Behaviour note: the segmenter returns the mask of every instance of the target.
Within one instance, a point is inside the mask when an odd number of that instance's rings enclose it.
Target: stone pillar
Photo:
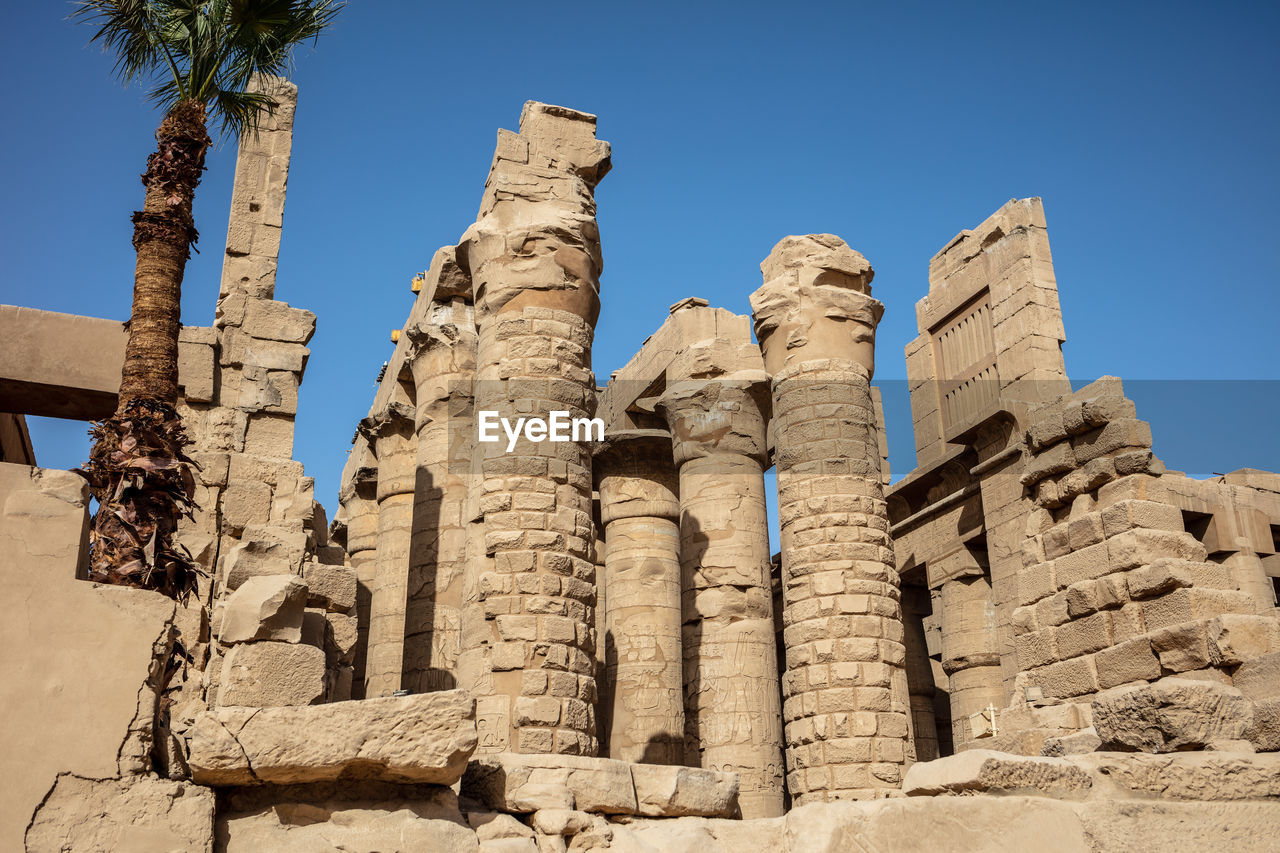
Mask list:
[[[884,307],[869,294],[873,271],[865,259],[832,234],[784,238],[761,265],[765,284],[751,296],[757,336],[772,383],[785,607],[784,614],[787,669],[783,681],[788,760],[788,788],[796,805],[817,801],[878,797],[898,788],[908,753],[908,698],[903,677],[905,654],[899,587],[884,496],[870,380],[874,369],[874,332]]]
[[[601,517],[608,546],[602,586],[608,591],[605,620],[606,669],[602,691],[610,705],[601,714],[608,719],[609,758],[653,764],[682,764],[684,759],[684,712],[682,691],[680,534],[678,489],[670,435],[661,429],[611,433],[592,459],[600,496]]]
[[[417,455],[414,438],[414,408],[404,402],[392,402],[361,422],[361,429],[374,446],[378,461],[378,527],[375,571],[370,590],[370,608],[365,678],[366,698],[389,696],[402,687],[405,616],[411,544]]]
[[[679,478],[685,704],[686,762],[707,768],[740,774],[740,805],[743,818],[777,816],[783,812],[783,782],[781,714],[777,676],[764,479],[765,419],[759,406],[763,374],[750,377],[729,376],[669,384],[657,407],[669,423]]]
[[[478,221],[463,235],[458,258],[473,280],[479,337],[476,382],[476,409],[516,423],[518,418],[549,420],[556,411],[570,421],[590,419],[595,407],[595,381],[590,369],[590,351],[599,304],[600,248],[592,190],[608,169],[609,145],[595,139],[595,116],[530,101],[524,108],[519,134],[501,131]],[[468,657],[468,666],[479,665],[474,675],[481,751],[596,755],[595,611],[591,458],[586,443],[553,441],[525,433],[509,450],[506,438],[480,445],[485,560],[477,580],[477,606],[484,608],[481,639],[488,652]]]
[[[910,587],[905,589],[903,603],[904,617],[904,643],[906,655],[905,669],[908,685],[912,738],[917,760],[928,761],[940,757],[935,710],[936,688],[922,618],[928,607],[928,591],[920,587]]]
[[[352,699],[364,698],[371,596],[376,568],[378,531],[377,470],[373,465],[372,452],[365,437],[358,434],[352,454],[355,465],[350,479],[344,477],[344,484],[340,492],[341,515],[346,528],[346,547],[349,565],[355,570],[357,577],[356,599],[357,639],[353,660]]]
[[[1000,665],[1000,656],[996,645],[995,612],[990,581],[985,575],[950,579],[941,586],[940,595],[942,614],[941,625],[942,665],[949,678],[949,693],[954,744],[957,748],[974,740],[970,717],[992,708],[999,709],[1005,704]]]
[[[466,525],[464,519],[468,493],[470,460],[475,436],[471,383],[475,368],[476,338],[468,304],[438,305],[435,321],[414,323],[405,329],[411,348],[407,357],[415,382],[417,453],[414,518],[406,603],[403,687],[416,693],[456,688],[461,638],[462,587],[466,561]]]

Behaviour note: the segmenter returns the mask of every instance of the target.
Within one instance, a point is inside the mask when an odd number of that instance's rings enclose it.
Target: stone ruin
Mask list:
[[[602,266],[594,191],[611,166],[593,115],[530,101],[515,132],[501,131],[476,222],[433,256],[350,449],[332,524],[292,452],[293,418],[316,316],[273,299],[296,89],[282,85],[285,108],[239,152],[222,283],[213,326],[184,328],[181,344],[182,413],[195,442],[200,510],[181,535],[208,574],[191,602],[86,582],[86,486],[75,473],[36,468],[23,414],[95,419],[113,410],[125,338],[118,322],[0,307],[0,550],[12,614],[0,622],[5,658],[0,848],[19,850],[686,851],[1271,849],[1280,800],[1280,475],[1248,469],[1200,481],[1165,469],[1119,378],[1071,390],[1061,350],[1065,337],[1041,201],[1013,200],[935,255],[906,358],[918,467],[891,484],[884,419],[874,375],[878,303],[869,261],[833,234],[784,237],[763,262],[750,318],[686,298],[602,389],[590,368]],[[479,441],[479,412],[510,418],[600,419],[603,439]],[[770,554],[765,472],[776,470],[781,552]]]

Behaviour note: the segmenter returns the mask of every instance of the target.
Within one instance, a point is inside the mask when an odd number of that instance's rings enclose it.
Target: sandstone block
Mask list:
[[[491,808],[511,812],[531,812],[546,808],[567,808],[607,814],[636,814],[638,810],[630,768],[626,762],[581,756],[525,755],[510,753],[498,753],[480,757],[470,762],[462,779],[462,793]]]
[[[473,699],[464,691],[452,690],[401,697],[390,697],[314,706],[253,709],[222,707],[197,717],[190,736],[190,765],[195,782],[212,786],[309,783],[348,779],[373,779],[393,782],[450,785],[460,779],[477,742]]]
[[[737,774],[687,767],[636,763],[630,766],[639,813],[648,816],[672,817],[676,816],[733,817],[737,816],[739,781]]]
[[[358,621],[356,616],[330,612],[325,617],[328,623],[328,628],[325,639],[326,643],[325,649],[327,654],[334,656],[339,664],[350,664],[354,657],[356,645],[358,641]]]
[[[1152,444],[1150,425],[1146,422],[1134,419],[1114,420],[1099,428],[1075,437],[1071,442],[1072,448],[1077,460],[1081,464],[1124,449],[1139,448],[1150,448]]]
[[[289,786],[269,786],[226,790],[218,811],[218,850],[227,853],[273,853],[277,851],[338,851],[357,853],[412,851],[416,853],[478,853],[482,848],[475,833],[461,814],[456,795],[447,787],[428,784],[412,785],[370,781],[348,780],[334,783],[312,783],[301,789]]]
[[[254,338],[302,344],[306,344],[314,334],[316,323],[316,315],[309,311],[290,307],[287,303],[273,300],[251,299],[246,301],[242,329],[247,334]]]
[[[1273,752],[1280,751],[1280,697],[1254,701],[1251,725],[1245,731],[1245,738],[1260,752]]]
[[[1237,668],[1233,675],[1233,685],[1247,697],[1255,701],[1273,698],[1280,698],[1280,652],[1275,652],[1246,662]]]
[[[271,707],[316,704],[324,696],[325,654],[321,649],[312,646],[278,642],[254,642],[234,646],[222,662],[217,700],[217,706]]]
[[[248,526],[264,524],[269,520],[271,504],[271,486],[263,482],[246,480],[230,480],[223,494],[222,501],[223,525],[231,531],[238,531]]]
[[[308,605],[340,613],[348,613],[355,607],[357,579],[355,570],[341,565],[326,565],[314,562],[306,562],[303,567],[303,577],[308,589]]]
[[[275,526],[254,525],[244,528],[239,542],[230,547],[223,568],[224,582],[227,589],[234,590],[250,577],[262,575],[290,574],[295,575],[300,573],[307,542],[305,531]]]
[[[903,783],[903,793],[912,796],[990,792],[1060,797],[1083,796],[1091,786],[1090,775],[1062,758],[1026,757],[979,749],[972,749],[958,754],[926,762],[917,762],[908,770]]]
[[[1179,588],[1193,586],[1193,578],[1188,564],[1176,560],[1162,559],[1149,566],[1145,566],[1131,570],[1125,574],[1130,596],[1135,600],[1151,598],[1167,593]]]
[[[226,599],[219,629],[219,640],[225,645],[262,640],[274,640],[289,643],[300,643],[303,617],[307,596],[307,585],[293,575],[266,575],[249,578]]]
[[[1054,562],[1054,572],[1055,580],[1059,588],[1065,588],[1081,581],[1090,580],[1100,577],[1112,571],[1108,556],[1108,543],[1100,542],[1057,558]]]
[[[1212,682],[1172,678],[1166,678],[1153,684],[1134,687],[1119,687],[1100,693],[1093,702],[1093,720],[1104,749],[1161,753],[1190,748],[1202,748],[1211,741],[1242,738],[1251,723],[1252,707],[1239,690]]]
[[[1096,661],[1099,687],[1105,689],[1136,681],[1151,681],[1159,678],[1162,672],[1160,661],[1152,648],[1151,642],[1146,637],[1140,637],[1097,652]]]
[[[1106,537],[1115,536],[1134,528],[1158,529],[1173,532],[1183,532],[1184,528],[1180,510],[1176,506],[1145,500],[1122,500],[1104,509],[1101,515]]]
[[[1211,664],[1207,636],[1209,623],[1205,619],[1176,624],[1150,632],[1149,637],[1152,648],[1159,657],[1162,668],[1166,671],[1179,673],[1205,668]]]
[[[1119,571],[1150,564],[1161,558],[1173,558],[1195,562],[1203,562],[1207,556],[1204,546],[1189,534],[1137,528],[1116,535],[1106,540],[1109,560],[1113,570]]]
[[[1192,588],[1181,588],[1160,597],[1142,603],[1143,618],[1148,628],[1153,629],[1199,619],[1207,619],[1226,613],[1252,614],[1254,607],[1252,597],[1247,593],[1227,590]]]
[[[592,816],[585,812],[568,809],[543,809],[533,813],[531,822],[534,828],[540,835],[555,836],[574,835],[589,828],[592,824]]]
[[[1172,800],[1260,800],[1280,798],[1280,755],[1209,752],[1179,752],[1158,755],[1116,752],[1096,752],[1066,759],[1092,775],[1096,794],[1112,799],[1131,799],[1135,795]]]
[[[1253,615],[1233,613],[1226,613],[1214,620],[1209,627],[1207,636],[1210,658],[1214,665],[1221,666],[1237,665],[1280,650],[1280,620],[1270,615]]]
[[[1034,669],[1027,673],[1028,684],[1041,687],[1047,697],[1066,698],[1094,693],[1098,688],[1095,663],[1091,654]]]
[[[1101,745],[1101,741],[1094,728],[1091,726],[1076,732],[1060,736],[1047,738],[1041,751],[1042,755],[1049,757],[1058,757],[1090,753],[1098,749]]]

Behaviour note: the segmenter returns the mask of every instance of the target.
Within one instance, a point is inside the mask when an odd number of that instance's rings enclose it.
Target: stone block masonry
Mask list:
[[[593,329],[599,309],[600,250],[593,189],[609,168],[609,144],[595,139],[595,116],[534,102],[525,105],[518,135],[502,130],[477,222],[463,235],[458,259],[473,281],[478,333],[475,408],[513,419],[519,416],[549,418],[552,411],[568,411],[571,418],[590,417],[595,406],[595,383],[589,366]],[[480,750],[596,755],[595,602],[596,598],[590,450],[581,444],[536,442],[521,438],[510,453],[500,445],[484,444],[480,462],[484,557],[476,556],[479,569],[477,605],[484,612],[473,689],[477,698]]]
[[[870,797],[899,787],[909,755],[909,708],[900,595],[881,480],[881,467],[870,381],[874,365],[874,333],[884,307],[870,296],[871,267],[865,259],[832,234],[784,238],[761,265],[765,284],[750,297],[766,369],[771,373],[781,531],[784,641],[787,667],[782,679],[786,728],[788,787],[795,803]]]

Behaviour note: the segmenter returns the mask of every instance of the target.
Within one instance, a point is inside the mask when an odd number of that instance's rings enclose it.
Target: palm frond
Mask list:
[[[277,103],[269,94],[258,91],[230,90],[219,90],[209,104],[210,114],[228,134],[239,137],[246,133],[256,134],[263,116],[274,114]]]
[[[71,18],[92,21],[100,27],[93,38],[117,54],[117,73],[126,83],[154,77],[148,97],[165,110],[187,97],[202,102],[224,134],[256,131],[261,117],[274,111],[275,101],[268,95],[253,88],[259,75],[287,76],[292,69],[292,51],[303,42],[315,39],[334,20],[345,2],[338,0],[79,0]]]
[[[154,10],[152,4],[143,0],[78,0],[69,18],[89,23],[98,27],[90,42],[101,42],[105,50],[116,54],[115,73],[126,85],[155,72],[158,63],[162,61],[161,50],[155,34]]]

